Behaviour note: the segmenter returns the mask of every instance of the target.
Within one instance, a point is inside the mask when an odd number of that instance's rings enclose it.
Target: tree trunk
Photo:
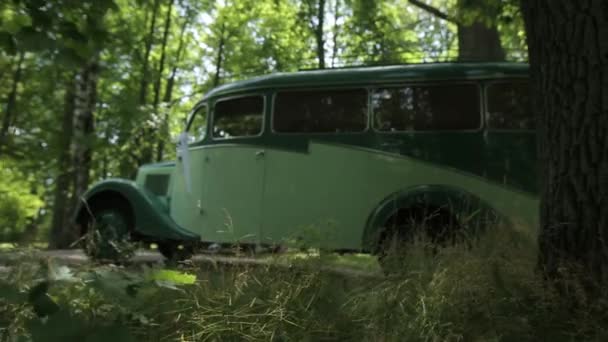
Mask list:
[[[74,231],[74,226],[71,221],[71,217],[81,196],[86,190],[89,184],[89,178],[92,156],[92,145],[94,138],[94,119],[93,114],[95,106],[98,71],[97,61],[93,59],[71,78],[67,86],[64,101],[64,113],[62,123],[61,139],[59,147],[61,151],[58,160],[58,168],[60,172],[56,180],[55,187],[53,215],[49,248],[68,248],[78,237],[78,232]]]
[[[492,25],[488,26],[478,14],[471,22],[450,16],[439,9],[419,0],[409,0],[409,3],[439,18],[456,24],[458,29],[459,61],[504,61],[506,56],[501,44],[500,37],[497,26],[494,22],[498,13],[485,13],[483,14],[491,19]],[[469,0],[459,0],[457,6],[460,13],[460,17],[464,17],[463,13],[483,11],[485,3],[478,0],[473,1]]]
[[[161,115],[159,112],[159,107],[161,87],[164,71],[164,67],[166,55],[166,48],[171,22],[171,17],[174,0],[169,0],[169,6],[167,10],[161,46],[161,53],[157,75],[157,77],[154,86],[154,90],[153,111],[156,116],[162,116],[159,129],[156,133],[157,148],[156,155],[157,160],[159,160],[159,154],[162,159],[162,153],[159,153],[158,148],[159,144],[164,138],[164,131],[163,127],[167,118],[166,111]],[[150,146],[150,150],[154,148],[154,146]]]
[[[53,206],[53,213],[49,244],[49,248],[54,249],[66,247],[69,243],[65,237],[64,231],[68,222],[68,215],[70,199],[72,174],[71,165],[72,158],[70,149],[72,141],[75,89],[75,76],[71,75],[66,83],[66,88],[64,98],[64,108],[62,117],[61,134],[59,134],[58,148],[59,152],[57,167],[59,172],[56,178],[55,183]]]
[[[477,21],[470,25],[458,24],[458,42],[459,50],[458,61],[505,61],[505,54],[502,47],[498,30],[495,25],[489,26],[482,22]]]
[[[160,0],[155,0],[153,6],[152,15],[150,23],[149,30],[145,43],[145,49],[142,67],[142,73],[140,81],[140,90],[139,103],[143,108],[147,103],[147,92],[150,79],[148,74],[150,67],[150,56],[154,42],[154,36],[157,18],[160,5]],[[134,164],[138,166],[151,162],[153,157],[153,149],[150,145],[150,143],[154,138],[153,133],[154,130],[145,123],[136,134],[135,142],[137,146],[144,145],[140,156],[136,160]],[[138,170],[132,170],[130,178],[134,177],[137,171]]]
[[[181,60],[182,53],[185,46],[185,42],[184,37],[187,26],[188,27],[190,20],[189,16],[185,18],[180,31],[179,41],[174,64],[172,68],[171,73],[166,85],[163,102],[167,104],[166,112],[165,112],[161,126],[161,138],[159,141],[157,148],[157,161],[162,161],[164,153],[165,144],[165,140],[169,135],[169,112],[171,105],[174,83],[175,85],[175,79],[177,72],[177,65]],[[186,14],[190,11],[186,10]]]
[[[7,99],[5,112],[0,129],[0,149],[5,144],[7,139],[10,126],[14,119],[16,112],[17,99],[18,87],[21,81],[24,57],[25,53],[21,51],[19,54],[12,80],[10,93]]]
[[[337,57],[339,48],[338,47],[338,38],[340,30],[339,21],[341,17],[340,8],[341,4],[340,0],[335,0],[334,7],[334,12],[333,14],[334,18],[334,22],[332,36],[332,41],[333,45],[332,47],[331,68],[335,67],[335,61]]]
[[[147,96],[148,80],[149,61],[151,50],[153,45],[154,37],[154,33],[159,5],[160,5],[160,0],[155,0],[154,2],[152,16],[151,20],[148,34],[145,41],[145,49],[143,62],[142,67],[142,73],[140,81],[140,86],[139,105],[145,105]]]
[[[158,70],[157,77],[154,86],[154,95],[153,106],[155,114],[158,114],[158,107],[160,99],[160,94],[161,84],[163,76],[164,70],[164,65],[166,54],[166,47],[171,23],[171,19],[172,9],[174,1],[173,0],[169,0],[169,5],[166,16],[161,46],[161,53]]]
[[[221,76],[221,72],[223,61],[224,56],[225,38],[226,29],[225,27],[225,23],[222,23],[221,28],[220,35],[220,39],[218,45],[218,50],[216,58],[215,72],[213,84],[213,87],[217,87],[220,83]]]
[[[586,285],[608,280],[608,250],[606,245],[608,237],[608,202],[608,6],[605,0],[522,0],[522,10],[527,29],[532,81],[538,123],[539,153],[541,168],[541,204],[540,208],[539,265],[548,277],[557,278],[564,275],[562,271],[583,271],[569,273]]]
[[[85,192],[89,185],[93,146],[95,136],[94,131],[94,113],[97,95],[98,66],[95,58],[78,73],[76,78],[74,104],[73,131],[73,137],[71,149],[73,158],[74,180],[73,195],[74,201],[73,205],[76,206],[81,195]]]
[[[319,0],[318,4],[317,13],[317,18],[318,22],[315,31],[315,36],[317,44],[317,51],[318,65],[319,69],[325,69],[325,51],[324,30],[325,8],[325,0]]]

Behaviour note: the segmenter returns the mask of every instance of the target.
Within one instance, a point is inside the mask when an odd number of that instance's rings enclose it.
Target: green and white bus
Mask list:
[[[433,63],[425,64],[334,69],[273,74],[220,86],[204,96],[189,115],[176,161],[142,166],[135,180],[111,179],[95,184],[84,196],[86,203],[79,210],[77,217],[84,234],[95,225],[105,239],[126,238],[157,243],[161,252],[170,258],[178,255],[178,246],[189,244],[239,244],[247,246],[282,246],[288,241],[306,239],[316,233],[321,248],[337,251],[378,252],[387,233],[408,229],[408,222],[425,220],[431,231],[439,225],[455,228],[473,224],[478,226],[499,218],[514,224],[536,225],[538,208],[534,119],[529,106],[528,65],[513,63]]]

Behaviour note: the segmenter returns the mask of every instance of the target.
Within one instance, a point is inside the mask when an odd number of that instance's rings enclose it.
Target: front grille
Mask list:
[[[145,181],[145,185],[144,183],[145,188],[154,194],[158,196],[166,196],[168,191],[169,179],[169,175],[147,175]]]

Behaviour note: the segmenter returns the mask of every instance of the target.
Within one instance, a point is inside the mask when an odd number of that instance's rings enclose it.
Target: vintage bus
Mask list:
[[[329,250],[379,252],[388,233],[403,234],[413,222],[423,222],[431,232],[461,229],[468,225],[484,226],[498,218],[514,224],[536,225],[538,209],[534,120],[529,104],[527,65],[515,63],[430,63],[422,64],[317,70],[273,74],[220,86],[205,95],[189,114],[177,160],[140,167],[136,180],[110,179],[96,184],[82,197],[86,200],[76,216],[84,234],[95,228],[104,243],[117,239],[155,242],[166,258],[187,257],[193,245],[238,243],[243,246],[274,247],[316,235],[319,246]]]

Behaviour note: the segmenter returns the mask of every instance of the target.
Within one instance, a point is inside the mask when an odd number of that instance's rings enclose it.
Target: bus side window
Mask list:
[[[276,94],[274,105],[273,122],[273,130],[280,133],[330,133],[361,132],[367,129],[367,91],[363,89],[339,89],[331,90],[282,91]]]
[[[529,93],[529,84],[525,81],[513,81],[509,82],[501,82],[493,83],[488,86],[486,91],[487,101],[487,111],[486,116],[488,129],[507,130],[531,130],[535,129],[535,125],[534,116],[532,112]]]
[[[262,96],[248,96],[223,100],[219,100],[215,105],[213,115],[213,138],[219,138],[246,137],[256,136],[262,133],[262,129],[264,106],[264,100]]]
[[[374,117],[374,129],[383,132],[467,130],[475,130],[481,128],[480,98],[478,86],[474,84],[453,84],[447,85],[412,86],[377,89],[372,93],[372,102]]]
[[[190,119],[189,123],[186,130],[189,134],[189,143],[193,143],[198,142],[204,139],[206,131],[207,106],[200,106],[195,112]]]

